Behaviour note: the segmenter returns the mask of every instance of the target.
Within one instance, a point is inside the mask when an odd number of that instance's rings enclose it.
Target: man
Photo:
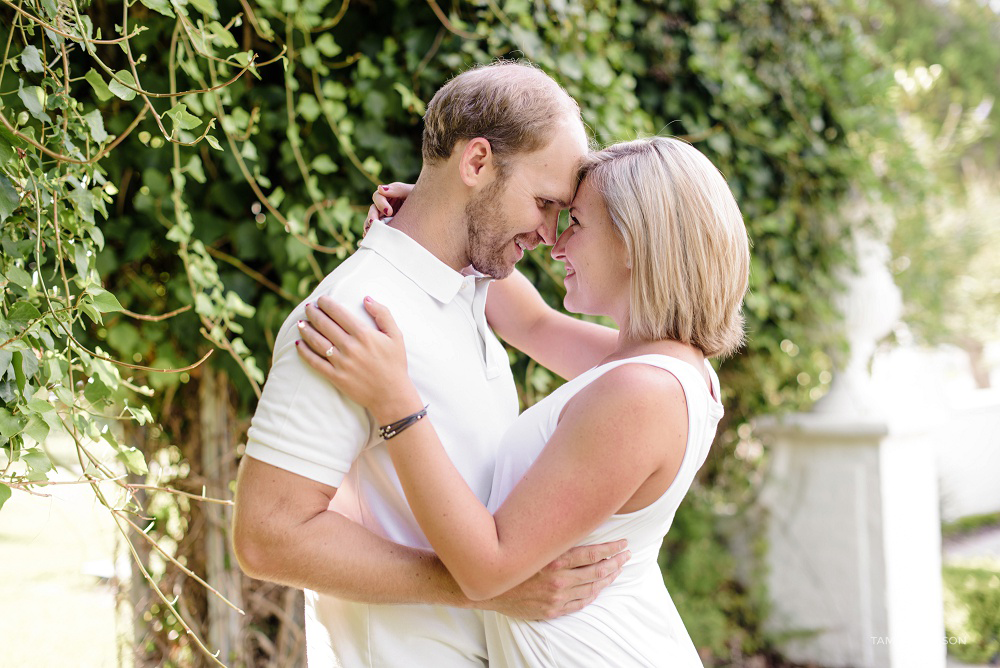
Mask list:
[[[557,215],[574,196],[576,166],[588,148],[578,106],[553,80],[536,68],[507,62],[464,72],[439,90],[427,108],[423,143],[423,169],[405,208],[388,224],[376,222],[355,254],[322,281],[307,303],[327,294],[362,315],[362,298],[369,295],[390,307],[407,340],[409,370],[424,400],[432,405],[442,442],[474,492],[484,503],[490,494],[497,443],[519,409],[506,353],[485,321],[486,290],[491,279],[507,277],[525,250],[555,240]],[[293,350],[306,306],[301,304],[285,323],[276,340],[272,368],[251,426],[237,484],[234,532],[236,554],[244,571],[251,576],[307,589],[306,631],[310,665],[467,667],[486,665],[483,620],[434,556],[408,507],[377,429],[363,409],[342,397]],[[482,607],[518,617],[539,618],[579,609],[613,578],[624,561],[619,544],[570,551],[541,574]]]

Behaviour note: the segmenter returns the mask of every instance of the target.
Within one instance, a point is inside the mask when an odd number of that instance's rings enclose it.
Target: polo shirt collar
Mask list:
[[[448,303],[454,298],[463,284],[464,276],[447,265],[406,234],[385,224],[382,220],[376,219],[360,243],[360,247],[369,249],[380,255],[423,290],[440,303]]]

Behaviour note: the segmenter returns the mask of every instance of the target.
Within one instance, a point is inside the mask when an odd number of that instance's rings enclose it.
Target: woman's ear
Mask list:
[[[468,141],[462,153],[459,166],[460,176],[465,184],[470,187],[475,187],[483,184],[483,179],[490,170],[485,168],[493,164],[493,157],[491,145],[487,139],[478,137]]]

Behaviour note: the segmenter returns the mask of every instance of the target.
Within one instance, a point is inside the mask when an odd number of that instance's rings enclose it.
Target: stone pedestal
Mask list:
[[[768,586],[772,606],[769,629],[789,639],[781,646],[788,659],[830,667],[875,668],[944,668],[945,653],[941,590],[940,537],[934,459],[925,442],[890,436],[884,425],[876,420],[847,422],[827,415],[807,413],[759,427],[760,434],[771,442],[771,471],[761,499],[767,515],[767,554]]]

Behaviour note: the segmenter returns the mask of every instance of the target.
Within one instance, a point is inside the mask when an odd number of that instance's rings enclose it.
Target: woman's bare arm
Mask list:
[[[550,307],[526,277],[515,269],[510,276],[491,285],[487,296],[486,313],[488,322],[500,338],[526,354],[541,365],[568,380],[596,365],[613,351],[617,343],[618,331],[612,328],[574,318]]]
[[[568,403],[557,429],[535,463],[494,517],[477,498],[449,459],[429,419],[422,420],[386,442],[412,511],[432,546],[464,592],[472,600],[486,599],[526,579],[569,547],[577,544],[602,522],[623,507],[655,472],[660,481],[673,479],[683,457],[687,426],[685,397],[679,382],[669,372],[633,363],[610,370],[579,393]],[[368,408],[378,424],[389,424],[421,409],[420,397],[407,375],[401,334],[385,308],[366,300],[366,306],[381,332],[362,325],[338,304],[320,301],[322,308],[337,324],[310,310],[310,320],[318,331],[305,328],[299,349],[304,359],[347,395]],[[331,346],[333,350],[329,357],[315,353]]]

